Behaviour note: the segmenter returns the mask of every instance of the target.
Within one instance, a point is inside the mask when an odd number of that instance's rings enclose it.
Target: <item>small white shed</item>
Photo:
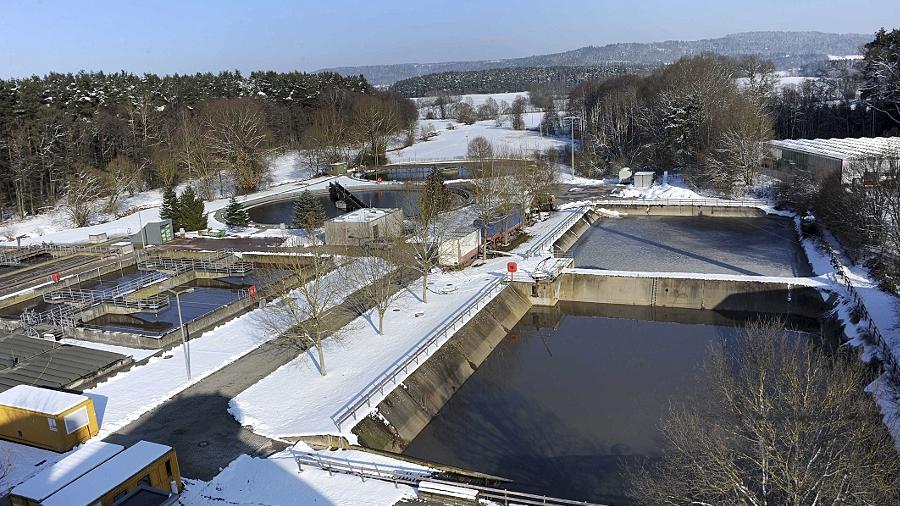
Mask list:
[[[481,234],[479,229],[465,228],[461,228],[451,233],[439,243],[439,262],[441,266],[450,267],[458,267],[465,266],[477,257],[480,244],[481,244]]]
[[[633,186],[636,188],[648,188],[652,185],[655,173],[651,171],[640,171],[633,174]]]
[[[403,232],[403,215],[402,210],[395,208],[380,209],[376,208],[363,208],[331,219],[325,222],[325,244],[336,246],[359,246],[375,240],[393,239],[401,236]]]

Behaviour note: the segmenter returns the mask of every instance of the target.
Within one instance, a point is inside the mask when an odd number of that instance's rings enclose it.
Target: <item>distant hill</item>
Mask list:
[[[371,84],[384,86],[407,78],[442,72],[456,72],[513,67],[588,66],[618,64],[641,65],[655,65],[672,62],[683,56],[707,52],[714,52],[731,56],[754,54],[772,60],[778,69],[798,68],[804,65],[825,59],[830,55],[845,55],[860,54],[862,45],[872,40],[872,34],[844,34],[811,32],[763,31],[731,34],[718,38],[689,41],[670,41],[646,43],[619,43],[602,46],[589,46],[565,52],[511,59],[434,63],[416,63],[329,68],[320,70],[347,75],[363,74]]]

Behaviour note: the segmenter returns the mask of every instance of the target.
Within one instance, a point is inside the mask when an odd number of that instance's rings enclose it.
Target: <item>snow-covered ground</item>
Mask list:
[[[0,440],[0,471],[6,466],[6,474],[0,473],[0,499],[4,496],[9,489],[35,475],[45,467],[58,461],[67,455],[11,442]]]
[[[314,352],[307,353],[285,365],[232,399],[229,410],[242,425],[252,425],[255,432],[273,438],[296,436],[331,434],[344,436],[355,442],[349,423],[338,429],[332,417],[382,375],[415,350],[427,336],[448,321],[457,310],[483,293],[490,284],[505,275],[506,264],[511,258],[500,258],[461,271],[429,275],[430,294],[428,304],[420,301],[421,279],[415,282],[397,298],[385,316],[385,335],[377,334],[377,316],[370,312],[358,318],[343,331],[339,339],[330,339],[324,344],[328,373],[324,378],[319,375]],[[534,237],[516,249],[514,253],[524,252],[555,226],[570,216],[575,211],[559,213],[528,230]],[[372,410],[390,391],[386,390],[371,399]],[[441,345],[453,335],[449,334],[438,341]],[[287,393],[285,385],[298,385]],[[358,419],[366,416],[366,412],[359,412]]]
[[[270,437],[282,437],[340,433],[354,441],[351,423],[338,430],[331,417],[383,372],[394,367],[397,362],[414,350],[424,337],[441,326],[452,312],[478,296],[490,282],[496,280],[499,263],[495,261],[481,267],[463,271],[429,276],[429,303],[421,303],[421,280],[415,282],[397,298],[385,316],[383,336],[377,333],[377,315],[370,312],[360,317],[343,329],[337,339],[329,339],[324,343],[328,375],[320,377],[314,349],[285,365],[231,400],[229,410],[242,425],[252,425],[254,432]],[[297,389],[286,395],[284,385],[298,385]],[[381,400],[375,398],[373,405]]]
[[[184,345],[179,345],[159,357],[152,358],[145,364],[116,375],[84,393],[93,399],[100,426],[100,437],[110,434],[198,381],[222,368],[277,336],[261,324],[261,313],[265,309],[256,309],[206,332],[200,337],[189,342],[191,379],[186,376]],[[349,287],[335,298],[334,303],[338,303],[353,290]],[[334,271],[325,278],[325,282],[338,282],[338,273]],[[292,295],[299,298],[298,292],[294,291]]]
[[[181,504],[191,506],[231,504],[262,505],[285,505],[382,506],[392,505],[405,498],[416,498],[416,491],[413,487],[372,479],[362,480],[358,477],[346,474],[330,472],[306,465],[301,472],[293,457],[293,452],[312,452],[310,448],[301,442],[293,447],[266,458],[254,458],[243,455],[234,460],[225,470],[208,482],[189,482],[181,499]],[[318,451],[325,459],[339,459],[355,466],[376,466],[384,472],[427,475],[431,472],[426,468],[395,459],[354,450]]]
[[[646,188],[638,188],[628,185],[614,191],[613,196],[621,198],[638,199],[665,200],[676,200],[699,199],[707,198],[683,186],[674,184],[654,184]]]
[[[62,343],[117,353],[123,355],[132,357],[135,361],[139,361],[152,355],[156,354],[160,350],[152,350],[113,345],[69,338],[65,338],[61,340]]]
[[[513,130],[507,121],[500,127],[492,120],[479,121],[471,125],[467,125],[451,120],[419,120],[419,126],[432,125],[437,135],[424,142],[419,141],[411,146],[388,153],[389,162],[405,162],[462,159],[466,157],[468,142],[477,137],[484,137],[493,145],[495,153],[501,153],[509,151],[527,153],[537,150],[558,149],[567,145],[565,137],[542,137],[536,129],[542,120],[542,112],[524,113],[526,130]],[[448,124],[455,126],[452,130],[447,129]]]
[[[137,232],[141,224],[159,220],[159,206],[162,201],[162,191],[158,189],[124,197],[119,207],[126,213],[120,217],[100,213],[96,216],[94,225],[80,228],[72,228],[70,220],[61,206],[48,212],[32,216],[19,220],[6,220],[0,227],[0,243],[15,244],[14,238],[21,235],[28,236],[21,241],[23,245],[44,242],[66,243],[87,242],[89,235],[106,232],[110,237],[129,235]],[[309,184],[318,183],[324,187],[326,178],[315,179],[302,183],[311,177],[312,171],[303,161],[301,155],[295,151],[290,151],[273,159],[270,164],[272,171],[272,183],[268,189],[240,198],[241,202],[284,192],[295,191]],[[228,199],[217,199],[205,203],[205,211],[212,212],[227,206]],[[184,189],[189,183],[184,183],[178,186],[178,192]],[[353,181],[346,177],[348,184],[353,185]],[[103,202],[100,198],[98,206]],[[214,225],[214,219],[209,224]]]

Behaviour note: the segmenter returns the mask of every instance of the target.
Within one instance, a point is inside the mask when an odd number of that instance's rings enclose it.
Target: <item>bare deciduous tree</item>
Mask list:
[[[270,304],[261,313],[261,324],[271,332],[288,338],[302,349],[315,348],[318,356],[318,366],[321,376],[327,375],[325,351],[323,341],[327,335],[335,339],[337,329],[330,324],[333,320],[335,308],[342,302],[347,294],[344,282],[334,270],[334,263],[332,257],[323,253],[318,244],[302,250],[303,255],[292,258],[281,268],[303,280],[300,285]]]
[[[214,160],[225,168],[228,172],[237,194],[246,194],[257,190],[268,180],[270,168],[267,162],[269,157],[277,151],[270,147],[271,135],[266,125],[265,117],[261,105],[250,99],[225,99],[213,101],[207,104],[206,113],[206,122],[207,130],[205,138]]]
[[[703,375],[710,390],[687,405],[673,406],[661,425],[666,448],[660,460],[635,472],[631,491],[640,504],[738,504],[743,505],[896,504],[900,496],[900,460],[876,404],[862,390],[873,378],[855,354],[838,352],[831,356],[801,336],[788,336],[783,330],[783,321],[769,321],[749,326],[742,340],[716,346],[711,352]]]
[[[362,315],[370,310],[376,312],[378,319],[377,329],[380,334],[384,335],[384,317],[392,302],[399,296],[400,292],[398,285],[401,267],[404,262],[402,256],[406,245],[396,244],[383,248],[366,245],[361,245],[363,257],[357,259],[342,269],[345,280],[350,286],[359,287],[357,308]]]
[[[419,194],[417,202],[417,211],[412,218],[413,229],[409,244],[413,252],[415,268],[422,274],[422,301],[427,303],[428,285],[428,276],[431,270],[439,263],[441,246],[446,239],[453,226],[453,218],[448,212],[451,206],[451,195],[438,172],[433,170],[427,179],[424,186]]]
[[[73,223],[75,227],[83,227],[88,225],[93,214],[95,201],[100,197],[101,182],[95,171],[85,165],[79,165],[75,170],[74,174],[69,178],[67,186],[65,211]]]
[[[141,179],[141,172],[140,167],[127,157],[119,156],[110,161],[101,175],[102,190],[106,197],[106,211],[110,213],[116,213],[120,200],[125,193],[132,195],[139,189]]]

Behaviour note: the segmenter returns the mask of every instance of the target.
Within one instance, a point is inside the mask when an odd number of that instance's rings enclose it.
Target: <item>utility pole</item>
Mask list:
[[[189,344],[187,337],[187,329],[183,322],[182,311],[180,300],[180,295],[184,293],[189,293],[194,291],[194,288],[190,288],[180,291],[175,291],[170,289],[165,291],[175,295],[178,316],[181,329],[183,345],[183,349],[185,357],[185,367],[188,380],[192,379]]]
[[[575,120],[581,119],[577,116],[567,116],[562,119],[565,120],[569,120],[571,127],[571,161],[572,175],[575,176],[575,159],[574,136],[574,130]]]

